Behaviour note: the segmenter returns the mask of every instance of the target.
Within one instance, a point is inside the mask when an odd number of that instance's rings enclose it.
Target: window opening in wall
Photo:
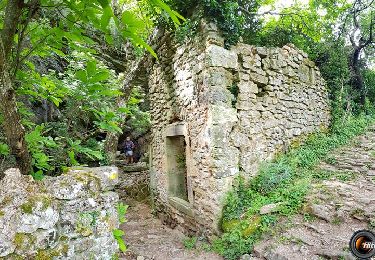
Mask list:
[[[268,92],[265,87],[266,86],[259,86],[258,84],[258,93],[256,93],[257,98],[258,97],[262,97],[266,96]]]
[[[183,200],[188,201],[187,177],[186,156],[186,147],[185,136],[180,135],[178,136],[168,136],[166,141],[167,157],[168,180],[169,186],[169,193],[171,197],[176,197]]]
[[[236,106],[237,101],[239,93],[239,88],[237,83],[235,83],[230,86],[229,91],[230,91],[232,95],[232,99],[231,104],[232,102],[232,107],[235,108]]]

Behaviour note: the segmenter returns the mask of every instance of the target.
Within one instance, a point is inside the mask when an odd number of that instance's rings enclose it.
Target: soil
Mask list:
[[[206,252],[203,250],[185,248],[183,241],[187,238],[183,233],[176,229],[172,229],[164,224],[152,214],[152,210],[148,204],[138,202],[128,208],[128,212],[126,216],[128,221],[121,226],[121,229],[125,232],[124,241],[126,242],[128,249],[126,253],[122,255],[121,259],[131,260],[135,259],[140,260],[206,260],[219,260],[223,258],[211,252]]]

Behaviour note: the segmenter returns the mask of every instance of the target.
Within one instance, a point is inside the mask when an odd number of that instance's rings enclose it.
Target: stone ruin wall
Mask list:
[[[165,34],[158,42],[156,49],[159,54],[159,62],[154,64],[149,77],[149,90],[151,109],[152,141],[150,145],[150,185],[156,201],[156,207],[159,211],[159,217],[173,227],[181,223],[185,229],[191,229],[198,232],[194,215],[186,214],[170,204],[168,190],[168,179],[166,149],[166,134],[168,127],[184,122],[185,126],[182,134],[186,134],[187,154],[186,163],[189,173],[188,181],[189,197],[189,202],[200,207],[208,207],[197,209],[203,212],[212,211],[210,203],[201,203],[199,194],[200,188],[203,194],[209,191],[209,187],[202,187],[201,179],[206,179],[210,177],[209,166],[209,150],[205,140],[205,130],[207,126],[207,91],[204,87],[204,76],[205,46],[200,44],[200,40],[183,46],[179,46],[173,43],[170,35]]]
[[[186,44],[178,44],[167,35],[159,39],[156,49],[160,59],[150,69],[149,82],[152,123],[152,141],[150,147],[151,185],[160,215],[167,222],[173,226],[177,225],[190,232],[218,231],[218,225],[226,192],[231,188],[234,177],[241,172],[248,178],[255,175],[261,162],[273,158],[277,153],[287,150],[291,143],[299,140],[311,133],[328,127],[330,118],[328,95],[324,80],[320,76],[318,68],[308,59],[306,54],[290,45],[279,48],[256,47],[240,43],[229,50],[224,49],[224,41],[215,25],[203,23],[200,33]],[[188,197],[185,204],[171,200],[168,189],[168,160],[167,137],[174,134],[184,135],[186,145],[186,160]]]
[[[18,169],[10,169],[5,172],[5,176],[0,182],[0,259],[111,259],[118,250],[118,245],[111,231],[119,227],[117,209],[118,195],[112,191],[117,183],[118,171],[116,167],[85,168],[77,167],[58,177],[46,177],[41,181],[34,181],[31,176],[21,175]]]

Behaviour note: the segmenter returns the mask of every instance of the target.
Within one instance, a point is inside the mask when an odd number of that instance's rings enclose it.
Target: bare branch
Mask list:
[[[353,22],[356,29],[359,29],[358,16],[357,18],[358,14],[357,16],[358,13],[358,10],[356,6],[356,5],[358,2],[358,0],[356,0],[354,4],[353,5]]]

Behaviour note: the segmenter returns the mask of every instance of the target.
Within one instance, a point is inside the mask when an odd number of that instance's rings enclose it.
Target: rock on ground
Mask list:
[[[317,167],[333,175],[330,179],[314,183],[310,193],[307,198],[304,210],[305,215],[301,214],[290,220],[285,219],[278,226],[273,235],[262,240],[254,247],[254,253],[258,258],[271,260],[283,259],[287,260],[304,259],[308,260],[329,259],[355,259],[349,251],[349,241],[354,232],[361,229],[375,230],[375,180],[374,176],[375,172],[375,127],[371,127],[367,133],[354,139],[350,144],[335,151],[328,156],[328,162],[323,162]],[[349,172],[349,178],[332,177]]]

